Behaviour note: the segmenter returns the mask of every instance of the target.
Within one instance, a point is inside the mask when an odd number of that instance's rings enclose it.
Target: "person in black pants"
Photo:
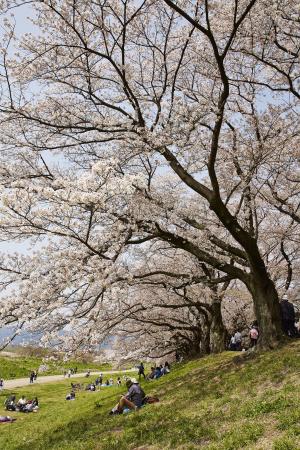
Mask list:
[[[296,336],[295,319],[295,312],[294,305],[288,301],[288,300],[286,293],[280,303],[281,316],[282,322],[282,327],[283,331],[287,336],[292,337]]]
[[[35,372],[33,370],[30,374],[30,384],[32,384],[34,380],[35,376]]]
[[[145,369],[143,364],[141,361],[139,368],[139,373],[138,371],[139,376],[139,380],[143,374],[144,378],[146,378],[145,373]]]

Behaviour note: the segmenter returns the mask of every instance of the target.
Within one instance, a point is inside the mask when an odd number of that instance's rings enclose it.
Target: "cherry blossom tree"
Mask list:
[[[122,337],[122,342],[129,336],[133,336],[138,351],[142,349],[148,357],[153,353],[157,357],[161,351],[164,355],[176,352],[187,355],[206,354],[225,350],[227,342],[227,333],[222,314],[222,301],[230,282],[215,272],[211,271],[202,263],[182,251],[164,247],[152,245],[151,251],[147,248],[147,256],[138,267],[131,267],[130,272],[135,274],[128,290],[128,282],[123,286],[124,292],[120,292],[119,309],[113,312],[112,321],[116,316],[116,321],[113,326],[117,334]],[[129,339],[129,345],[132,345],[132,339]],[[142,329],[146,330],[143,338]]]
[[[85,1],[48,1],[32,2],[35,12],[33,22],[38,32],[17,39],[13,25],[6,19],[6,40],[2,50],[1,140],[2,144],[1,179],[3,198],[0,227],[2,240],[29,240],[45,247],[32,256],[32,266],[24,271],[18,281],[19,296],[8,294],[4,316],[33,319],[24,310],[34,301],[37,323],[41,324],[43,318],[64,325],[68,322],[66,311],[72,311],[79,327],[83,328],[83,317],[90,316],[86,331],[93,335],[93,318],[102,313],[104,289],[125,278],[131,282],[135,274],[128,270],[131,248],[143,248],[148,243],[164,242],[166,246],[179,249],[197,260],[213,280],[216,273],[223,283],[237,280],[248,288],[261,329],[260,345],[264,347],[274,346],[281,336],[278,294],[270,265],[270,255],[279,254],[288,262],[285,241],[291,227],[289,219],[281,223],[282,235],[271,250],[266,239],[267,229],[291,211],[297,215],[297,176],[284,175],[297,170],[296,152],[299,133],[297,102],[299,51],[296,41],[299,25],[296,15],[295,2],[266,0],[197,1],[147,0]],[[5,12],[13,9],[19,3],[7,1],[1,6]],[[299,228],[291,214],[294,230]],[[18,50],[12,56],[9,45]]]

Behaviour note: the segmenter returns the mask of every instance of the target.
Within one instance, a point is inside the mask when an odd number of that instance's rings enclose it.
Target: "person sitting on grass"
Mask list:
[[[142,406],[145,397],[145,393],[135,378],[133,378],[125,382],[128,389],[128,392],[123,396],[121,398],[117,405],[111,410],[110,414],[122,414],[125,408],[132,410],[136,410]]]
[[[26,406],[27,401],[24,395],[18,400],[17,405],[17,410],[22,411],[25,409],[25,404]]]
[[[155,369],[154,379],[157,379],[161,377],[162,376],[161,367],[159,366],[158,365]]]
[[[155,378],[155,367],[151,367],[151,371],[147,376],[146,378],[147,380],[151,380]]]
[[[16,411],[16,397],[15,395],[11,395],[5,400],[4,405],[6,410],[11,411]]]
[[[166,361],[164,366],[164,370],[165,374],[166,374],[170,373],[171,369],[170,365],[168,361]]]
[[[75,391],[72,390],[71,392],[66,395],[66,400],[75,400]]]
[[[23,412],[37,412],[39,408],[39,405],[38,398],[36,397],[32,400],[27,401],[27,402],[24,408]]]
[[[2,416],[1,414],[0,419],[0,423],[2,423],[13,422],[17,420],[16,418],[13,418],[9,416]]]

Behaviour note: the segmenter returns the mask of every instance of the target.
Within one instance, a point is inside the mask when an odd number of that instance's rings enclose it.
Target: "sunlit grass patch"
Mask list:
[[[120,394],[124,392],[126,386],[106,388],[97,393],[79,392],[74,402],[65,402],[64,397],[69,388],[70,379],[54,384],[32,386],[16,390],[19,396],[23,392],[28,396],[38,395],[41,401],[41,410],[36,414],[23,415],[19,413],[11,413],[19,419],[13,424],[2,426],[0,437],[0,448],[7,450],[140,450],[173,449],[184,450],[202,449],[211,450],[265,450],[300,449],[299,414],[299,378],[300,360],[299,356],[300,342],[296,342],[271,352],[256,355],[250,359],[236,358],[236,354],[227,352],[174,366],[170,374],[156,381],[143,383],[146,393],[160,397],[161,403],[146,406],[138,412],[120,416],[108,416],[110,409],[116,402]],[[0,401],[4,400],[3,392]]]

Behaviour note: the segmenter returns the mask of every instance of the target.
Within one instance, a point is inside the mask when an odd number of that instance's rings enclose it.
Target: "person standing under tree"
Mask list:
[[[141,362],[138,369],[139,379],[140,379],[143,374],[144,378],[146,378],[145,373],[145,369],[143,363],[144,362]]]
[[[238,329],[234,335],[234,339],[235,343],[236,351],[241,351],[242,347],[242,336],[239,330]]]
[[[283,331],[286,335],[290,337],[294,337],[296,335],[295,320],[295,312],[294,305],[288,301],[287,293],[286,295],[285,293],[280,303],[281,316],[282,322],[282,327]]]

